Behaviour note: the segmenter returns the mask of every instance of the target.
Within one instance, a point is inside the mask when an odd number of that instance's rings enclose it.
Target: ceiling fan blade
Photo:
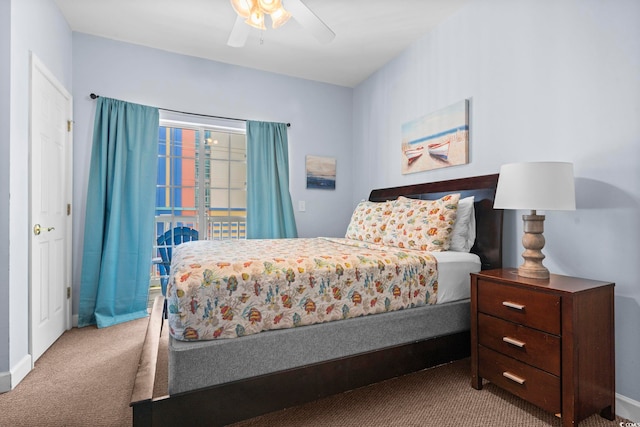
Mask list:
[[[286,0],[284,5],[294,18],[304,27],[313,34],[313,35],[321,44],[329,44],[335,37],[335,33],[312,11],[300,0]]]
[[[251,27],[245,23],[245,18],[238,15],[228,39],[227,44],[232,47],[243,47],[250,33]]]

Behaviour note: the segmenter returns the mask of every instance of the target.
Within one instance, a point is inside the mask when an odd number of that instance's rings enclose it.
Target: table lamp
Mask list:
[[[545,244],[543,233],[545,216],[537,214],[536,210],[575,210],[575,194],[573,170],[573,164],[564,162],[526,162],[506,164],[501,167],[494,202],[494,209],[528,209],[532,212],[528,215],[523,215],[524,231],[522,242],[525,249],[522,255],[524,262],[518,269],[518,276],[537,279],[549,279],[549,270],[543,266],[542,261],[545,257],[541,250]]]

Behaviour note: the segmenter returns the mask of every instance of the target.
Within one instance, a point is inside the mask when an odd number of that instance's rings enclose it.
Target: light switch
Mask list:
[[[305,201],[299,201],[298,206],[298,210],[301,212],[305,212],[306,210],[306,205]]]

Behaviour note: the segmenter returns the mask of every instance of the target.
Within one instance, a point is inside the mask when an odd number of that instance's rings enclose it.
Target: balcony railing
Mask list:
[[[207,240],[246,239],[246,217],[242,216],[215,216],[207,218]]]
[[[206,217],[206,223],[202,227],[197,216],[182,216],[160,215],[155,217],[155,228],[157,236],[173,228],[181,226],[189,227],[198,230],[200,240],[215,240],[242,239],[246,239],[246,216],[212,216]]]

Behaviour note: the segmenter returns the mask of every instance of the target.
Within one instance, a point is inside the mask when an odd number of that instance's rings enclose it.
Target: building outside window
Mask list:
[[[198,240],[244,239],[246,227],[246,188],[247,174],[246,151],[246,135],[244,130],[220,128],[210,126],[186,124],[181,122],[161,121],[159,130],[158,171],[154,230],[156,238],[176,227],[189,227],[198,231]],[[159,284],[159,273],[157,265],[153,267],[151,286]],[[158,256],[158,240],[154,240],[154,256]]]

